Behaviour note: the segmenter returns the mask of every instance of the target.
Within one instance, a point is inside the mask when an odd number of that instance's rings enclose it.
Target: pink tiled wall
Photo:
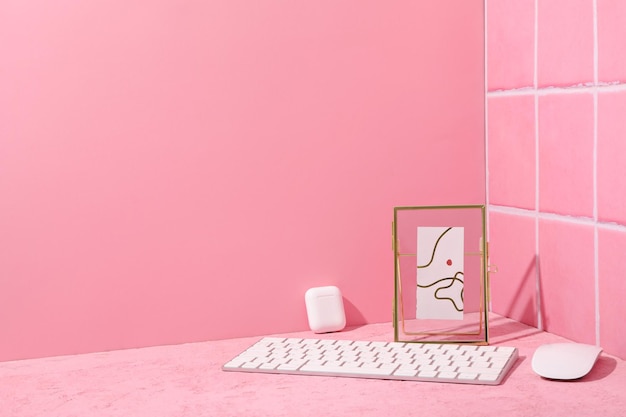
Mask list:
[[[626,197],[626,2],[622,0],[487,0],[487,128],[489,228],[492,263],[498,265],[499,273],[492,275],[492,309],[496,312],[580,342],[600,345],[609,353],[626,358],[626,334],[623,323],[626,312]]]

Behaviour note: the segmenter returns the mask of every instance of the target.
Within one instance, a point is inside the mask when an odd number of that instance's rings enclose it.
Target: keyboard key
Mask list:
[[[478,374],[474,373],[459,373],[458,378],[460,380],[475,380],[478,376]]]
[[[453,379],[457,378],[458,374],[457,372],[447,371],[440,371],[438,374],[438,378],[449,379]]]
[[[253,369],[258,367],[261,363],[259,362],[247,362],[242,365],[241,364],[241,368],[248,369]]]
[[[392,373],[396,376],[409,377],[413,377],[417,375],[417,370],[405,369],[398,369]]]
[[[355,368],[350,370],[350,374],[362,376],[368,375],[375,376],[387,376],[392,375],[393,369],[376,368]],[[345,369],[341,367],[329,367],[321,366],[305,365],[300,369],[304,372],[310,372],[324,374],[335,375],[344,373]]]
[[[271,370],[275,369],[279,366],[282,365],[278,362],[265,362],[258,367],[258,369],[267,370]]]
[[[498,376],[497,374],[479,374],[478,379],[478,380],[488,382],[493,382],[497,380]]]

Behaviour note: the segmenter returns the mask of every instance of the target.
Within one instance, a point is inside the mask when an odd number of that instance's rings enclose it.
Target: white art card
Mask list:
[[[416,318],[424,319],[463,320],[464,260],[464,227],[417,227],[417,289]]]

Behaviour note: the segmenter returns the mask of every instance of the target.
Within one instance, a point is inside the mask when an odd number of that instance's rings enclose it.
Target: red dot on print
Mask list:
[[[452,266],[452,260],[450,259],[448,259],[446,263],[446,264],[450,266],[451,264]]]

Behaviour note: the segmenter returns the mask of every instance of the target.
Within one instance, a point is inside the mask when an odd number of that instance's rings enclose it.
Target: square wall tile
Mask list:
[[[534,83],[534,40],[535,0],[487,0],[487,58],[488,90],[511,89],[526,87],[532,87]]]
[[[539,98],[538,116],[539,120],[539,201],[540,211],[571,215],[593,217],[593,149],[594,121],[593,96],[589,94],[550,94]]]
[[[626,156],[626,91],[619,92],[598,93],[598,143],[597,180],[598,216],[600,221],[615,222],[626,225],[626,182],[625,178]]]
[[[593,81],[594,40],[593,25],[593,0],[539,0],[537,7],[537,30],[538,34],[537,69],[538,83],[540,87],[553,86],[568,86],[589,83]]]
[[[543,327],[545,330],[582,343],[595,344],[595,298],[594,257],[594,230],[592,226],[576,224],[561,221],[541,219],[539,225],[539,263],[540,297]]]
[[[535,158],[535,101],[534,96],[498,96],[488,98],[488,145],[489,199],[491,204],[503,205],[531,209],[535,208],[536,171]]]
[[[600,344],[606,352],[626,359],[626,335],[624,323],[626,316],[626,303],[624,303],[624,295],[626,295],[626,232],[600,229],[598,235],[599,281],[600,327]]]
[[[598,77],[600,82],[626,82],[626,1],[622,0],[597,0],[598,32]]]
[[[495,212],[489,212],[489,264],[497,266],[499,272],[490,274],[491,302],[493,312],[509,317],[537,328],[537,312],[536,279],[535,218]]]

